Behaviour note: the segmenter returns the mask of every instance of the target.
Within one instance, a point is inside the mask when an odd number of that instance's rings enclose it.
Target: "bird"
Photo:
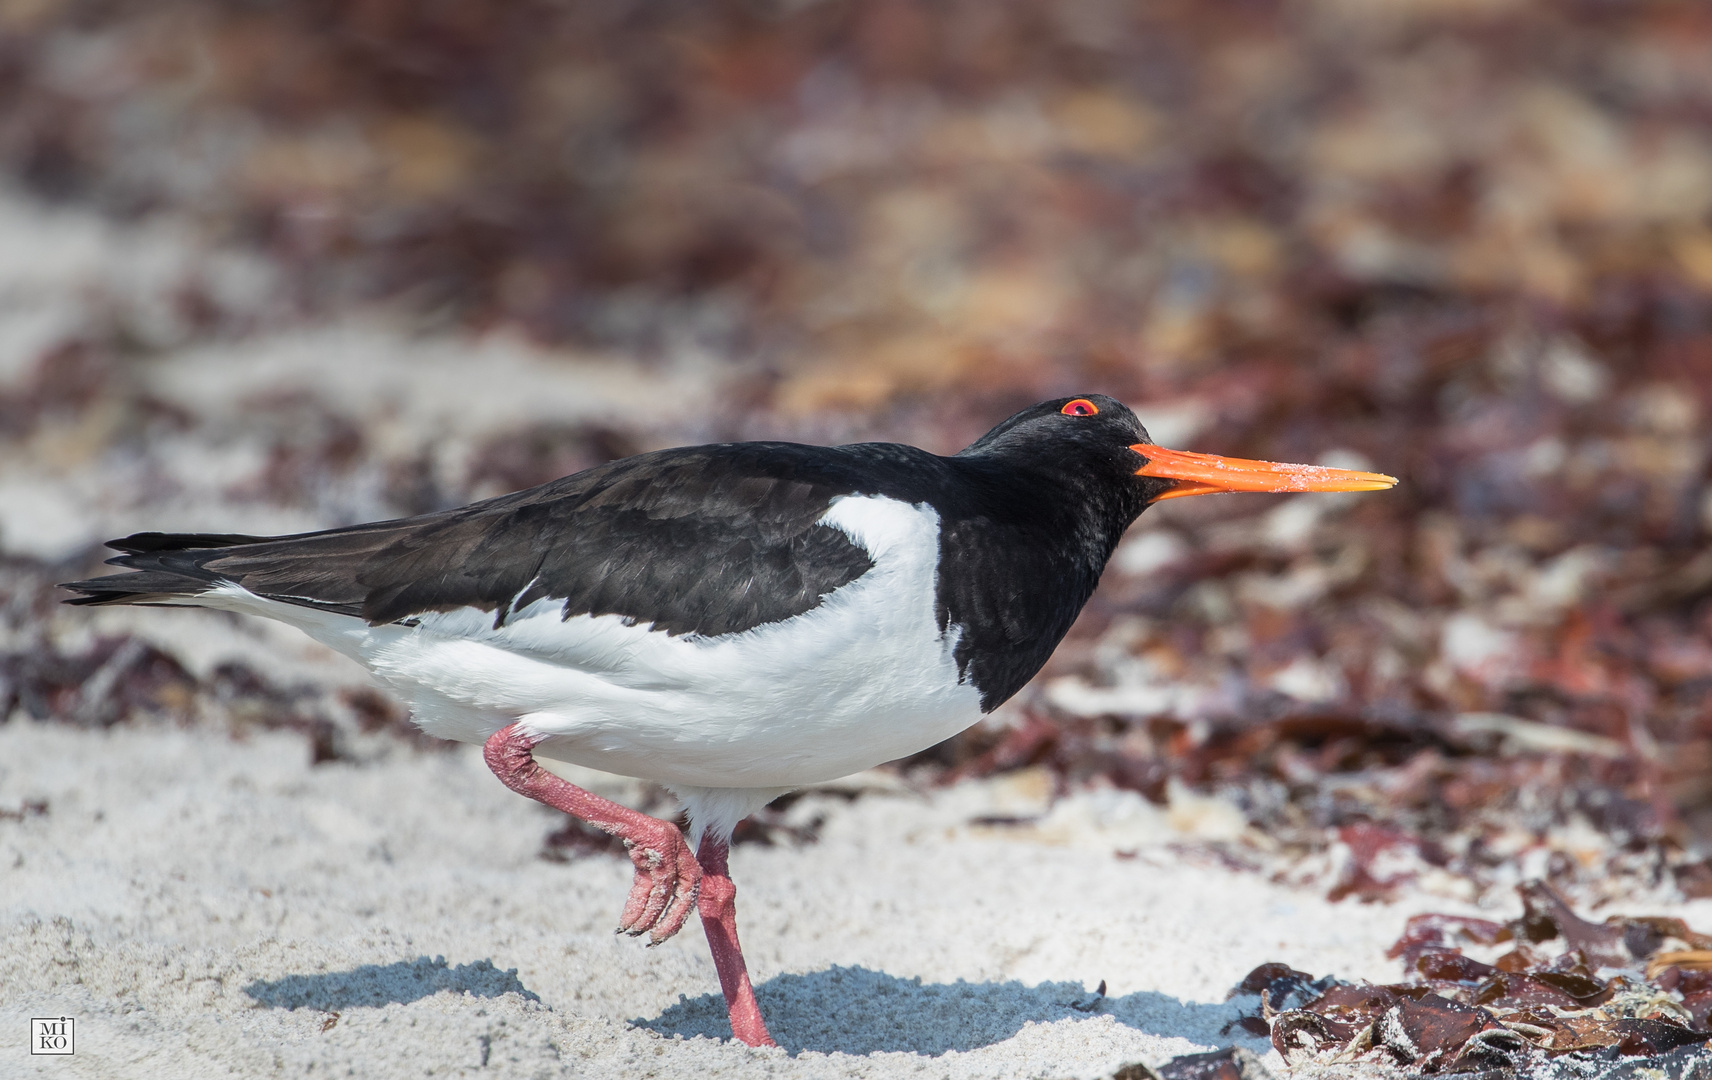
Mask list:
[[[1012,697],[1041,669],[1093,593],[1121,537],[1147,507],[1172,498],[1231,491],[1306,492],[1383,490],[1398,481],[1378,473],[1222,457],[1156,447],[1134,412],[1113,397],[1092,393],[1028,406],[950,457],[894,442],[825,446],[780,442],[741,442],[670,448],[623,458],[529,489],[425,515],[292,535],[142,532],[109,542],[123,573],[68,583],[70,605],[188,605],[277,619],[359,662],[410,705],[414,722],[428,735],[482,745],[485,763],[506,786],[621,839],[635,870],[617,931],[661,943],[699,913],[737,1041],[773,1046],[740,947],[727,851],[736,824],[784,793],[903,758],[954,736]],[[540,767],[540,757],[652,781],[674,792],[688,816],[686,830],[596,795]]]

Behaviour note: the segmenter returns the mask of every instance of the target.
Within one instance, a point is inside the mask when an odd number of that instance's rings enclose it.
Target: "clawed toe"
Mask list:
[[[679,931],[696,905],[702,873],[694,855],[675,826],[662,822],[661,836],[624,840],[636,869],[632,888],[616,932],[634,936],[649,935],[649,945],[659,945]]]

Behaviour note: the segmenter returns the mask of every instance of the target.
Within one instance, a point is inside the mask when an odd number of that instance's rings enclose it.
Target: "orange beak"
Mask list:
[[[1289,464],[1239,459],[1168,449],[1147,444],[1134,444],[1130,448],[1148,460],[1136,475],[1176,480],[1176,485],[1156,497],[1155,501],[1186,496],[1225,492],[1345,492],[1385,490],[1397,484],[1397,478],[1382,474],[1299,464]]]

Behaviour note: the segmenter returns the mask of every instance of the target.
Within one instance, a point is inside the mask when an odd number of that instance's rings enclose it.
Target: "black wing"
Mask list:
[[[472,607],[494,612],[496,626],[536,599],[562,600],[564,616],[614,614],[676,634],[723,635],[801,614],[873,566],[866,552],[841,531],[817,523],[837,496],[856,492],[858,472],[845,449],[777,443],[743,443],[673,449],[627,458],[529,490],[431,515],[277,538],[234,535],[141,533],[109,544],[124,553],[110,562],[138,571],[66,585],[85,594],[69,603],[150,603],[203,591],[216,582],[234,582],[263,597],[359,616],[374,625],[399,621],[427,612]]]

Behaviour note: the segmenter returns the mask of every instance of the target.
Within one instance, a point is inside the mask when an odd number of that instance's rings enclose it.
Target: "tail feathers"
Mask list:
[[[135,572],[69,583],[59,586],[85,594],[63,601],[71,605],[100,605],[173,603],[175,598],[194,596],[206,591],[220,580],[219,576],[202,570],[195,557],[162,558],[172,553],[187,553],[263,542],[270,538],[236,534],[203,534],[144,532],[107,542],[107,546],[125,554],[109,560],[110,564],[133,568]]]
[[[208,549],[262,543],[273,538],[240,534],[140,532],[123,538],[108,541],[105,546],[129,554],[196,549]]]
[[[62,584],[58,586],[85,594],[63,601],[71,605],[97,605],[171,603],[177,597],[186,597],[202,593],[214,585],[212,581],[192,578],[166,571],[142,571]]]

